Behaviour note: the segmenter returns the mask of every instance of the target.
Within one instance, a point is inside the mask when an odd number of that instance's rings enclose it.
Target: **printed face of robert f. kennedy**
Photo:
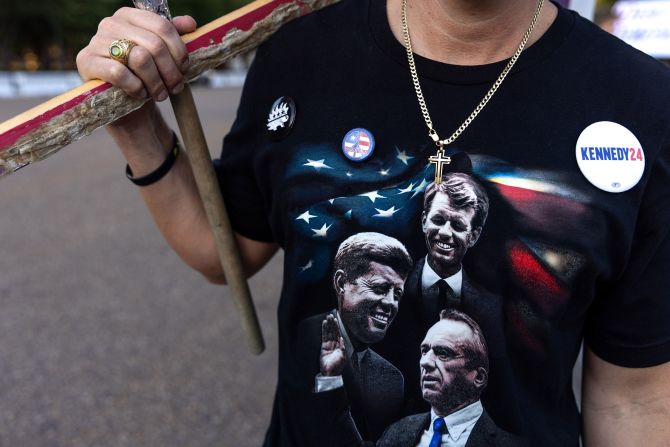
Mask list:
[[[442,192],[437,192],[428,210],[422,213],[422,226],[428,251],[428,262],[432,269],[442,277],[451,276],[460,270],[462,260],[467,250],[475,244],[481,232],[481,227],[473,228],[472,223],[475,212],[473,207],[458,208],[453,206],[448,195]]]

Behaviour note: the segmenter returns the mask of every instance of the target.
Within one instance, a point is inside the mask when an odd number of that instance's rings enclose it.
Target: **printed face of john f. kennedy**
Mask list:
[[[404,290],[404,278],[391,267],[372,261],[367,272],[350,282],[346,281],[343,272],[339,270],[335,273],[335,285],[341,300],[339,309],[343,323],[349,335],[366,344],[376,343],[383,339],[398,310],[398,306]]]

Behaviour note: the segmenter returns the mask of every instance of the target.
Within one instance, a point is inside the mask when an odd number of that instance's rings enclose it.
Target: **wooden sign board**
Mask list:
[[[101,81],[89,81],[79,87],[54,98],[18,116],[0,124],[0,177],[6,176],[27,165],[48,157],[67,145],[89,134],[98,128],[110,123],[142,106],[146,100],[133,99],[119,89]],[[191,65],[185,78],[190,81],[205,71],[217,67],[238,54],[255,48],[268,38],[283,24],[295,18],[334,3],[339,0],[258,0],[199,28],[195,32],[182,36],[189,52]]]

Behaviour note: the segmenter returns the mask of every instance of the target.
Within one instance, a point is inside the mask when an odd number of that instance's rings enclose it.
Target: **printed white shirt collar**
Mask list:
[[[445,436],[450,438],[456,444],[448,443],[446,445],[465,445],[470,434],[477,421],[483,413],[483,408],[481,401],[477,401],[443,418],[447,428],[448,434],[443,435],[443,446],[445,441]],[[431,408],[431,421],[428,431],[429,439],[433,437],[433,423],[438,417]],[[466,432],[468,435],[461,439]]]
[[[426,257],[423,268],[421,282],[422,286],[422,290],[428,289],[441,279],[445,279],[447,283],[456,294],[460,298],[462,290],[463,275],[462,268],[455,274],[446,278],[441,278],[430,266]]]

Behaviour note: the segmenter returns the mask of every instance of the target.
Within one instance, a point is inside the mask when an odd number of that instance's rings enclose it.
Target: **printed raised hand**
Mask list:
[[[344,342],[340,332],[337,320],[333,315],[328,315],[322,324],[322,339],[320,359],[320,371],[322,376],[336,376],[341,375],[347,361]]]

